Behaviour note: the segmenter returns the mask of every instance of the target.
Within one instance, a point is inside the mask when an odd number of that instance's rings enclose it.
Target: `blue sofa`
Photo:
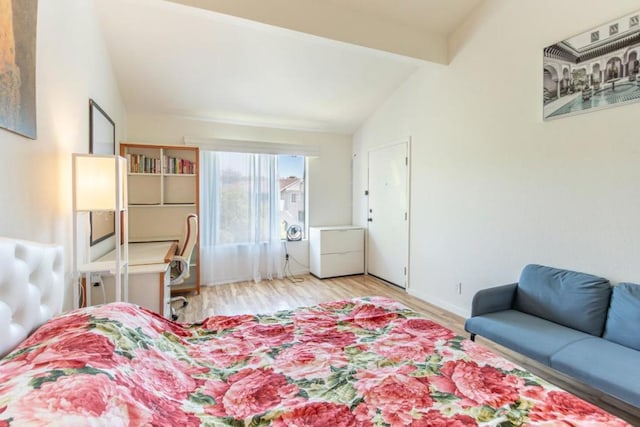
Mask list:
[[[518,283],[481,290],[473,298],[471,317],[465,322],[465,328],[473,340],[477,334],[577,379],[589,385],[640,408],[640,285],[624,283],[612,287],[607,279],[583,273],[538,265],[527,265],[523,270]]]

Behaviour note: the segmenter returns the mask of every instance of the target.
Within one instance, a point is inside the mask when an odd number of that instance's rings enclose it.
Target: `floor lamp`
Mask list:
[[[74,308],[79,307],[80,266],[78,262],[78,214],[94,211],[108,211],[115,212],[115,260],[113,264],[108,266],[107,271],[115,276],[115,301],[128,301],[128,235],[127,188],[126,159],[122,157],[113,155],[105,155],[83,154],[73,153],[72,157],[73,205],[73,255],[74,285],[73,290]],[[86,260],[88,267],[84,271],[91,271],[90,260]],[[100,268],[96,267],[95,272],[105,271],[104,265]],[[88,213],[84,217],[86,226]],[[86,242],[82,247],[87,248]],[[84,286],[90,286],[89,282]],[[86,305],[91,303],[87,300]],[[88,237],[88,232],[84,237]]]

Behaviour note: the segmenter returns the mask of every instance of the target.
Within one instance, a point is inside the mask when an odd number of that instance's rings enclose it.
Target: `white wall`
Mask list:
[[[220,123],[169,116],[159,116],[140,114],[130,114],[128,118],[128,142],[155,144],[182,145],[184,137],[233,139],[295,144],[302,145],[308,144],[320,147],[320,155],[309,159],[307,172],[308,188],[309,226],[318,226],[350,224],[352,212],[351,205],[352,199],[351,172],[351,136],[344,135],[246,126]],[[308,243],[304,242],[288,242],[288,248],[292,256],[290,266],[292,274],[300,274],[308,272]]]
[[[89,98],[96,100],[115,122],[118,139],[123,138],[125,111],[111,69],[111,65],[99,28],[92,0],[68,0],[42,1],[38,4],[36,68],[37,116],[37,140],[31,140],[0,129],[0,149],[2,153],[3,178],[0,182],[0,206],[4,207],[0,220],[0,235],[10,237],[64,245],[67,280],[65,308],[71,308],[72,212],[71,214],[71,152],[88,152],[89,146]]]
[[[622,0],[607,3],[579,0],[525,2],[506,0],[487,0],[452,38],[450,47],[454,57],[449,66],[424,65],[354,135],[354,223],[366,225],[366,154],[371,148],[408,136],[412,138],[410,293],[463,315],[469,315],[472,296],[478,289],[516,281],[523,266],[528,263],[539,263],[597,274],[617,281],[640,281],[640,144],[637,127],[640,103],[546,122],[542,121],[542,48],[638,9],[638,1]],[[463,293],[458,296],[455,285],[463,283]]]

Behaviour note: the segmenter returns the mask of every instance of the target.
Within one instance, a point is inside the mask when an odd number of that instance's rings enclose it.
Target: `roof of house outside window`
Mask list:
[[[295,185],[300,183],[301,179],[297,177],[290,177],[286,178],[282,178],[279,180],[280,188],[280,192],[286,191]]]

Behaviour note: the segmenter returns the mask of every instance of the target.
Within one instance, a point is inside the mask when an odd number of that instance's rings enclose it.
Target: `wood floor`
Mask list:
[[[187,307],[178,311],[180,315],[179,321],[188,322],[196,322],[211,315],[229,315],[246,313],[257,314],[311,305],[334,300],[375,295],[389,297],[434,320],[461,335],[468,336],[464,329],[464,322],[463,318],[412,296],[401,289],[369,276],[353,276],[321,280],[308,275],[299,277],[296,283],[287,279],[259,282],[245,282],[207,287],[202,287],[200,296],[187,296],[189,303]],[[506,358],[554,384],[626,420],[635,426],[640,426],[640,409],[634,407],[595,390],[560,373],[482,338],[476,340]]]

